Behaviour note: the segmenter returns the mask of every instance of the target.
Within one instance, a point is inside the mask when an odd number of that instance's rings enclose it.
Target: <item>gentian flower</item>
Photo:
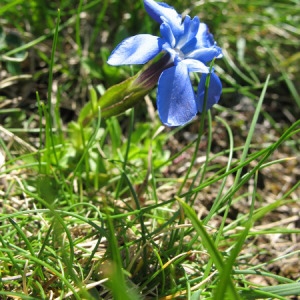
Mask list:
[[[198,112],[202,112],[204,106],[205,88],[206,77],[210,74],[210,79],[206,97],[206,109],[209,109],[218,102],[222,91],[222,86],[220,80],[209,65],[212,60],[223,57],[221,48],[217,46],[212,34],[210,33],[206,24],[200,22],[198,17],[191,18],[187,15],[184,19],[178,14],[174,8],[164,3],[151,0],[144,0],[145,8],[150,17],[160,24],[160,29],[161,37],[154,36],[149,34],[140,34],[126,39],[117,46],[108,59],[108,64],[112,65],[145,64],[156,56],[161,52],[166,52],[169,58],[165,68],[161,72],[158,80],[157,103],[158,111],[161,121],[168,126],[176,126],[185,124],[194,118]],[[190,72],[198,72],[202,74],[200,80],[197,93],[195,93],[189,75]]]

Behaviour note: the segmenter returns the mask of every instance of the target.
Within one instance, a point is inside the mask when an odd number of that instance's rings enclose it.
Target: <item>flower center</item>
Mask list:
[[[177,47],[173,49],[175,50],[175,51],[177,55],[176,54],[177,58],[181,61],[182,60],[184,60],[185,56],[183,52],[179,49]]]

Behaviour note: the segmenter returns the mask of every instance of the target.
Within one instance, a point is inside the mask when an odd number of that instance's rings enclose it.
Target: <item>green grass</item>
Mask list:
[[[209,25],[218,43],[224,50],[224,58],[215,64],[223,83],[223,94],[220,104],[185,127],[163,128],[155,110],[155,89],[144,102],[143,98],[134,108],[117,117],[102,118],[100,110],[94,120],[83,126],[78,117],[87,100],[93,103],[111,86],[137,73],[138,67],[110,67],[105,62],[111,50],[125,37],[140,33],[158,34],[158,27],[145,13],[142,2],[110,0],[48,2],[44,1],[3,0],[0,5],[0,287],[0,299],[270,299],[295,299],[300,296],[299,233],[300,184],[299,177],[300,126],[299,67],[299,28],[300,2],[296,1],[262,3],[258,1],[167,2],[192,16],[197,15]]]

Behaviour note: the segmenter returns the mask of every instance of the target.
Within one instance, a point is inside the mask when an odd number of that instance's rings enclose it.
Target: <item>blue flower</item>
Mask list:
[[[217,46],[206,24],[200,22],[198,16],[191,19],[188,15],[183,19],[174,8],[164,3],[151,0],[144,0],[145,8],[150,17],[160,24],[160,29],[161,37],[154,36],[149,34],[140,34],[126,39],[117,46],[108,59],[108,64],[113,65],[144,64],[152,59],[162,51],[167,52],[170,58],[170,62],[160,75],[158,80],[157,105],[160,118],[163,123],[168,126],[176,126],[185,124],[194,118],[198,112],[202,112],[204,105],[205,84],[207,76],[210,72],[210,82],[208,87],[206,109],[209,109],[218,102],[222,91],[222,86],[219,78],[208,65],[213,59],[223,57],[221,48]],[[198,72],[202,73],[197,93],[195,93],[189,75],[190,72]]]

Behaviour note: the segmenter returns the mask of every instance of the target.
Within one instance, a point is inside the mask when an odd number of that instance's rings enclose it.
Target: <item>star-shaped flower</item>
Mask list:
[[[204,104],[205,84],[207,76],[210,72],[210,80],[207,95],[206,109],[209,109],[218,102],[222,91],[222,86],[219,78],[208,65],[213,59],[223,57],[221,48],[217,46],[212,34],[210,33],[206,24],[200,22],[198,16],[191,19],[188,15],[183,19],[174,8],[164,3],[151,0],[144,0],[145,8],[150,17],[160,24],[160,29],[161,37],[154,36],[149,34],[140,34],[126,39],[117,46],[108,59],[108,64],[115,65],[145,64],[163,51],[168,53],[170,60],[167,68],[162,71],[158,80],[157,105],[160,118],[163,123],[168,126],[176,126],[185,124],[194,118],[198,112],[202,112]],[[202,73],[197,93],[195,93],[189,76],[189,72],[197,72]]]

